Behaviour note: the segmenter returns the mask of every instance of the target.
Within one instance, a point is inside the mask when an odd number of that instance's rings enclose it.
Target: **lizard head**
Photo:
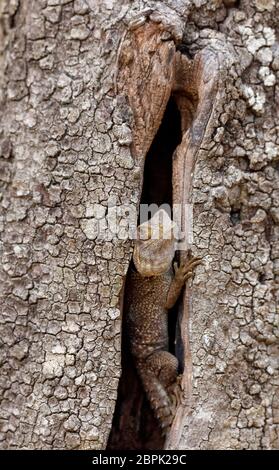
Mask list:
[[[138,227],[138,238],[136,241],[134,249],[133,258],[134,264],[138,272],[144,277],[157,276],[166,272],[170,267],[174,256],[176,241],[174,234],[174,229],[175,225],[166,212],[162,208],[149,220]]]

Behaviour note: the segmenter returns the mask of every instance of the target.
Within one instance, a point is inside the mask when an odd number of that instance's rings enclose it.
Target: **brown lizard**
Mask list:
[[[136,367],[152,409],[159,422],[164,433],[168,432],[174,417],[175,410],[178,404],[181,390],[180,383],[181,378],[178,374],[178,359],[168,351],[169,343],[167,313],[174,306],[182,290],[185,283],[193,274],[194,268],[201,263],[201,258],[193,258],[189,261],[180,265],[173,263],[176,242],[173,232],[173,225],[171,229],[171,236],[167,233],[170,229],[159,226],[159,238],[154,238],[155,225],[151,219],[137,228],[144,233],[144,239],[136,239],[133,255],[133,260],[127,278],[125,290],[126,294],[125,302],[129,340]]]

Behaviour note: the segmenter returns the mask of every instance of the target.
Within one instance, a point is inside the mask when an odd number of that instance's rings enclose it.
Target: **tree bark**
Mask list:
[[[121,369],[121,343],[123,288],[132,250],[132,240],[120,237],[101,240],[94,236],[102,220],[104,230],[110,223],[110,207],[121,206],[116,226],[126,227],[125,208],[140,203],[145,158],[159,128],[171,96],[175,96],[181,116],[182,142],[176,149],[177,174],[183,185],[174,189],[180,202],[194,204],[192,253],[205,259],[185,293],[180,317],[184,347],[184,396],[167,441],[154,444],[173,449],[279,449],[278,350],[278,316],[276,312],[278,277],[278,138],[276,118],[279,54],[275,41],[276,5],[275,0],[187,0],[143,1],[113,0],[1,0],[0,50],[1,250],[1,427],[0,440],[2,448],[71,449],[105,449],[111,432]],[[188,75],[181,72],[181,82],[174,76],[179,54],[187,58]],[[135,383],[123,393],[138,394]],[[185,90],[182,99],[173,83]]]

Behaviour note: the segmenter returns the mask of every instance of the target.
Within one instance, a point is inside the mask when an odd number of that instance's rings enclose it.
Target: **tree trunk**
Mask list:
[[[0,0],[1,18],[0,82],[1,220],[1,432],[1,448],[87,449],[128,448],[213,449],[279,449],[278,350],[278,321],[276,303],[278,276],[278,161],[275,93],[279,67],[279,54],[275,43],[276,9],[275,0],[166,0],[161,2],[118,0]],[[204,258],[191,285],[187,286],[177,314],[181,328],[184,395],[171,430],[164,442],[129,359],[122,316],[125,278],[132,253],[133,240],[121,235],[127,223],[127,210],[139,208],[144,178],[160,200],[158,179],[166,181],[174,203],[194,205],[192,252]],[[120,236],[97,237],[97,231],[107,233],[116,221]],[[191,222],[188,215],[180,221],[184,229]],[[163,164],[171,156],[174,165]]]

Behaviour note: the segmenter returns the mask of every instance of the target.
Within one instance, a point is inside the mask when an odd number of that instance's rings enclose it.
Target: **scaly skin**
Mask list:
[[[128,331],[131,349],[137,370],[154,413],[158,420],[165,434],[170,428],[179,399],[180,391],[180,376],[178,376],[178,362],[176,357],[168,352],[169,341],[168,336],[168,310],[174,306],[181,292],[186,281],[192,276],[194,268],[201,263],[201,258],[193,258],[188,262],[179,266],[174,262],[174,272],[170,265],[165,272],[158,274],[156,262],[156,275],[152,276],[151,260],[160,253],[160,243],[166,260],[162,265],[166,266],[173,249],[170,243],[165,240],[137,241],[137,271],[134,266],[130,268],[125,289],[126,295],[126,306]],[[139,271],[146,273],[146,248],[151,253],[148,262],[148,276],[142,275]],[[144,260],[138,260],[143,246],[144,248]]]

